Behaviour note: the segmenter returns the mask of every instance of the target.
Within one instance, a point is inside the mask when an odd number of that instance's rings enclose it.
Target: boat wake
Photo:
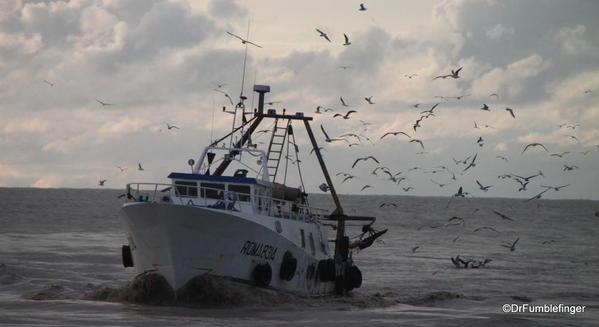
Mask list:
[[[194,278],[175,293],[161,274],[145,274],[137,277],[131,282],[122,287],[97,286],[83,296],[84,300],[132,303],[148,305],[158,305],[179,306],[203,308],[226,307],[283,307],[290,304],[295,308],[299,307],[310,308],[320,308],[327,306],[332,308],[357,307],[361,308],[384,307],[397,303],[391,293],[383,294],[379,293],[369,294],[363,294],[355,292],[345,296],[335,296],[331,295],[315,297],[289,293],[257,287],[221,277],[205,275]]]

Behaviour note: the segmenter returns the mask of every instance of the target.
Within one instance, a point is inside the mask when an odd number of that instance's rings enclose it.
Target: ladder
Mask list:
[[[271,138],[268,149],[267,156],[267,166],[269,173],[269,178],[271,182],[274,182],[276,177],[286,137],[287,137],[288,128],[291,122],[289,119],[285,122],[283,118],[281,123],[279,126],[279,118],[276,118],[272,133]]]

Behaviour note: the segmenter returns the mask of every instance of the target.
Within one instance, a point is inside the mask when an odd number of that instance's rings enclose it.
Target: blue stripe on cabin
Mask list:
[[[233,183],[251,183],[255,184],[258,181],[254,178],[241,177],[225,176],[221,176],[200,174],[196,174],[182,173],[173,172],[167,176],[169,177],[167,178],[176,179],[199,180],[204,181],[224,182]]]

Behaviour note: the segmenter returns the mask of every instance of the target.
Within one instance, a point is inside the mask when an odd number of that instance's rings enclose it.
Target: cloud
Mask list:
[[[508,28],[500,24],[497,24],[491,28],[487,30],[486,34],[488,38],[493,39],[499,39],[504,37],[505,36],[512,35],[516,34],[514,28]]]
[[[558,31],[555,36],[555,40],[559,43],[564,51],[569,54],[579,54],[592,52],[596,53],[597,48],[593,47],[589,44],[585,38],[586,27],[583,25],[578,25],[575,27],[564,27]]]

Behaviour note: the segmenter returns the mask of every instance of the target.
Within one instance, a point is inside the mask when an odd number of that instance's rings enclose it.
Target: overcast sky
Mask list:
[[[342,184],[343,177],[334,177],[339,193],[359,193],[364,184],[373,186],[362,194],[452,195],[460,185],[474,196],[530,198],[544,189],[540,185],[571,186],[544,194],[545,198],[574,198],[599,199],[599,10],[598,1],[468,1],[366,1],[367,11],[359,11],[359,1],[183,0],[75,0],[71,1],[9,0],[0,4],[0,187],[58,187],[97,188],[99,179],[107,179],[106,188],[122,188],[128,182],[167,182],[170,171],[188,172],[187,159],[196,158],[212,138],[228,132],[232,116],[219,110],[229,101],[215,89],[218,82],[234,99],[239,95],[244,46],[226,31],[245,36],[250,21],[250,39],[263,48],[249,47],[246,93],[250,105],[252,83],[271,85],[268,101],[281,101],[268,107],[293,113],[299,111],[314,116],[313,126],[332,174],[346,172],[358,176]],[[298,124],[297,135],[307,189],[313,193],[324,180],[309,149],[307,137]],[[373,141],[350,147],[345,142],[325,143],[320,128],[321,123],[331,137],[350,132],[365,135]],[[377,164],[369,160],[351,167],[357,157],[373,155],[385,166],[407,179],[396,185],[384,174],[370,174]],[[544,177],[534,178],[524,192],[513,179],[498,179],[499,174],[533,175],[542,170]],[[416,133],[412,127],[421,114],[438,102],[434,117],[423,119]],[[424,148],[402,135],[379,138],[387,131],[403,131],[423,142]],[[477,155],[476,166],[464,172],[465,165],[453,162]],[[463,66],[458,78],[432,79]],[[333,118],[333,113],[357,110],[349,119]],[[550,152],[536,146],[521,154],[526,145],[533,142],[541,142]],[[315,114],[316,106],[334,108],[334,112]],[[315,28],[328,33],[332,43],[319,36]],[[487,192],[481,191],[475,181],[492,186]],[[344,33],[349,36],[352,45],[342,46]],[[297,178],[291,175],[288,185],[298,186]],[[166,122],[181,128],[168,131]],[[361,121],[372,123],[365,131]],[[515,119],[504,108],[513,108]],[[578,167],[564,172],[564,165]],[[349,104],[342,108],[340,96]],[[479,109],[486,103],[491,111]],[[373,105],[363,99],[372,96]],[[97,100],[112,104],[104,107]]]

